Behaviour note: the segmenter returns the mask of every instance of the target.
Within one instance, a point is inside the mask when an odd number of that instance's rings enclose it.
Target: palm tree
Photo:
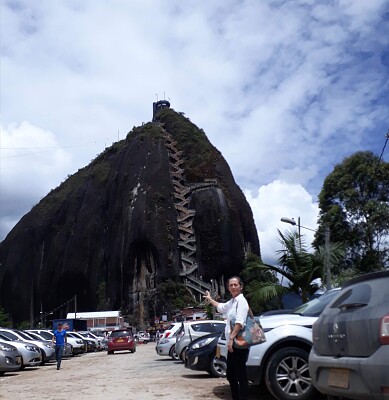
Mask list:
[[[313,290],[312,281],[318,278],[323,278],[324,274],[324,260],[325,252],[323,248],[319,248],[317,252],[311,254],[308,250],[303,237],[296,232],[288,231],[285,234],[278,230],[279,240],[283,248],[276,252],[279,256],[277,265],[270,265],[263,262],[257,265],[260,269],[278,274],[287,279],[289,286],[284,286],[279,282],[264,281],[250,284],[250,292],[248,296],[257,301],[267,301],[272,298],[290,292],[296,293],[301,296],[303,303],[307,302]],[[330,263],[336,263],[342,255],[342,250],[340,245],[330,245]]]

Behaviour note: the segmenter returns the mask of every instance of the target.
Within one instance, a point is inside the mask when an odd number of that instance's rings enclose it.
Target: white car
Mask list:
[[[182,321],[180,329],[176,332],[176,342],[175,349],[181,361],[185,362],[185,353],[188,346],[192,341],[202,336],[215,332],[224,332],[226,323],[221,320],[196,320],[183,322]]]
[[[175,350],[176,340],[176,334],[174,333],[168,337],[159,340],[156,346],[156,351],[158,355],[163,356],[170,356],[172,359],[177,360],[180,358]]]
[[[96,345],[96,349],[99,351],[100,351],[104,350],[104,346],[102,343],[102,338],[95,335],[92,332],[88,331],[78,331],[79,334],[85,338],[85,339],[94,341]]]
[[[41,351],[42,357],[41,365],[43,365],[47,362],[55,358],[55,350],[52,346],[51,341],[42,341],[34,339],[25,332],[19,330],[13,329],[1,328],[0,331],[2,334],[13,340],[17,340],[32,343],[38,347]]]
[[[86,347],[83,341],[83,340],[76,338],[71,337],[67,334],[67,341],[72,347],[72,355],[76,355],[81,354],[86,352]],[[53,331],[49,330],[37,329],[29,329],[31,330],[26,330],[26,332],[31,332],[37,334],[46,340],[52,340],[53,335]]]
[[[68,357],[73,356],[73,349],[72,345],[68,342],[66,342],[64,346],[63,355],[64,358]],[[39,334],[34,332],[28,331],[27,330],[23,332],[25,332],[28,334],[33,338],[37,340],[46,341],[46,339]]]
[[[274,397],[280,400],[316,400],[319,394],[313,385],[309,372],[308,364],[309,354],[312,347],[312,326],[326,306],[338,294],[340,289],[333,289],[323,295],[308,302],[295,309],[292,313],[285,314],[265,315],[260,318],[260,322],[265,332],[267,341],[261,344],[250,347],[248,360],[246,364],[248,377],[251,383],[259,384],[264,380],[267,387]],[[224,333],[219,340],[216,361],[226,369],[227,349]]]
[[[169,337],[174,335],[180,328],[182,324],[182,322],[176,322],[171,324],[170,324],[166,330],[161,334],[158,340],[161,340]]]

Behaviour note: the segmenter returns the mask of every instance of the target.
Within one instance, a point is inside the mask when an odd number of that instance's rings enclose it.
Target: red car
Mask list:
[[[108,349],[107,353],[112,354],[116,351],[124,350],[128,350],[133,354],[136,350],[136,345],[131,329],[121,329],[112,331],[108,339]]]

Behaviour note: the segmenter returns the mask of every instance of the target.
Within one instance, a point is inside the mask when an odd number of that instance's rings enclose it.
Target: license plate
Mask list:
[[[118,339],[117,342],[124,342],[126,340],[122,339]]]
[[[221,350],[220,346],[217,346],[216,349],[216,353],[215,358],[220,358]]]
[[[329,371],[328,380],[328,385],[331,386],[348,389],[349,385],[349,370],[347,369],[332,369],[332,367]]]

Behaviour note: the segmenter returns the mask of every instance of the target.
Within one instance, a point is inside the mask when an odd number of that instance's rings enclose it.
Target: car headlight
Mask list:
[[[12,351],[15,349],[13,348],[15,347],[4,344],[0,344],[0,350],[7,351]]]
[[[28,351],[32,351],[36,352],[34,351],[39,351],[35,346],[27,345],[25,347]]]
[[[44,344],[45,347],[51,349],[53,348],[52,345],[46,344]]]
[[[160,345],[169,343],[169,340],[164,339],[160,341],[159,342],[158,344]]]
[[[191,347],[194,349],[198,349],[203,347],[209,344],[217,338],[207,338],[202,340],[201,340],[196,343]]]
[[[77,339],[76,342],[76,343],[81,344],[83,344],[83,341],[81,339]]]

